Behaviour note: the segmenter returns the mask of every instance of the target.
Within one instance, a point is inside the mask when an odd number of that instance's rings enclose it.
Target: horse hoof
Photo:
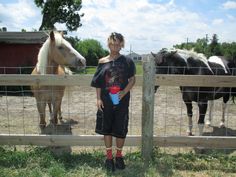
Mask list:
[[[39,125],[40,129],[44,129],[46,126],[46,124],[41,124]]]
[[[188,131],[187,136],[193,136],[195,135],[191,132],[189,132]]]
[[[211,122],[210,121],[206,121],[205,125],[208,127],[211,127]]]
[[[225,128],[225,125],[224,124],[220,124],[220,128]]]
[[[55,125],[59,124],[58,123],[58,122],[54,120],[50,120],[50,124]]]

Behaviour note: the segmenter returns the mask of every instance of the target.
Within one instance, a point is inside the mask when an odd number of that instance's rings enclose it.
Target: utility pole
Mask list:
[[[188,45],[189,41],[188,36],[187,38],[186,41],[187,39],[186,43],[186,47],[188,50]]]
[[[208,34],[206,34],[206,43],[208,43]]]
[[[130,57],[131,55],[132,49],[132,45],[130,43]]]

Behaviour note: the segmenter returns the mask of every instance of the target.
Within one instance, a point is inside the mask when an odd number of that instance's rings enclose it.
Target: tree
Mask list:
[[[76,47],[77,51],[78,51],[86,58],[86,62],[87,66],[97,66],[99,57],[100,58],[103,57],[108,54],[108,51],[103,49],[101,44],[96,40],[92,39],[85,39],[87,40],[80,41]]]
[[[234,59],[236,62],[236,42],[228,43],[224,42],[223,44],[222,42],[221,49],[222,51],[224,56],[230,59]]]
[[[196,43],[190,42],[186,43],[177,44],[173,46],[174,48],[183,49],[190,50],[194,48],[195,44]]]
[[[197,39],[196,43],[195,44],[194,50],[199,53],[205,53],[207,48],[207,42],[206,38],[201,38],[203,39]]]
[[[208,47],[210,54],[210,55],[214,55],[221,56],[222,54],[220,47],[220,44],[218,42],[218,38],[217,34],[213,34],[211,42],[209,46],[208,45],[209,49]]]
[[[77,36],[75,37],[70,37],[72,36],[68,37],[65,37],[67,41],[71,42],[69,43],[74,47],[72,48],[76,48],[76,47],[80,40]]]
[[[34,1],[37,6],[38,7],[42,9],[41,12],[43,16],[42,22],[40,27],[39,30],[50,30],[55,29],[55,23],[65,23],[66,26],[69,31],[74,31],[78,29],[82,24],[80,22],[81,18],[85,14],[79,14],[79,10],[81,9],[82,5],[82,0],[34,0]]]

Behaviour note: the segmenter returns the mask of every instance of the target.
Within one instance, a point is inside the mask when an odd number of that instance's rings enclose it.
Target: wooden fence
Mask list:
[[[145,159],[149,159],[151,155],[153,146],[192,147],[223,148],[236,148],[236,137],[214,136],[194,136],[190,137],[184,136],[153,136],[153,129],[154,105],[154,85],[179,86],[195,86],[236,87],[236,76],[207,76],[185,75],[155,75],[155,68],[152,60],[148,60],[143,62],[143,69],[144,73],[143,76],[136,76],[136,86],[143,86],[142,111],[142,136],[128,136],[126,140],[126,146],[138,146],[142,147],[142,154]],[[54,146],[103,146],[103,137],[98,135],[54,135],[20,134],[0,134],[0,145],[31,145]],[[93,75],[68,75],[64,76],[46,75],[41,76],[37,75],[13,75],[0,75],[0,85],[7,86],[11,86],[15,85],[19,86],[36,84],[41,85],[52,85],[83,86],[89,86]]]

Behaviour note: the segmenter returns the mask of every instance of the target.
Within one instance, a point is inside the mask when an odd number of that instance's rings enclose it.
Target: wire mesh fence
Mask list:
[[[154,122],[155,122],[154,126],[155,134],[161,136],[174,136],[172,135],[187,136],[188,120],[187,109],[182,97],[181,91],[180,91],[179,87],[164,86],[159,89],[155,95],[155,111]],[[212,113],[213,113],[212,117],[211,126],[205,125],[203,135],[218,136],[236,136],[236,116],[235,112],[236,110],[236,106],[232,99],[228,100],[225,116],[225,127],[220,127],[220,122],[222,118],[222,107],[223,99],[221,98],[214,101],[214,105],[212,109]],[[199,111],[198,106],[196,102],[192,102],[193,104],[193,131],[195,135],[198,135],[198,127]],[[209,118],[209,114],[210,108],[209,105],[205,117],[205,123]]]
[[[43,133],[67,134],[80,135],[94,135],[97,108],[96,107],[96,94],[95,89],[88,86],[74,86],[66,88],[62,102],[61,108],[62,112],[62,120],[58,122],[58,126],[53,127],[53,132],[52,129],[52,125],[50,125],[50,115],[48,107],[46,107],[46,119],[47,125]],[[5,95],[0,97],[0,120],[1,118],[0,127],[0,132],[4,134],[40,134],[42,133],[39,127],[39,114],[37,110],[37,106],[35,98],[32,96],[11,96]],[[141,99],[142,95],[140,87],[135,87],[132,92],[131,99],[130,110],[130,114],[129,135],[140,135],[141,129]]]
[[[39,127],[39,115],[35,98],[31,95],[19,94],[18,96],[8,93],[12,92],[7,90],[8,94],[3,94],[0,98],[0,120],[0,134],[40,134],[81,135],[95,135],[94,128],[95,130],[96,114],[96,93],[94,88],[92,88],[88,85],[84,86],[71,86],[67,87],[63,97],[62,108],[62,121],[56,126],[52,127],[49,123],[49,112],[47,106],[46,113],[46,117],[47,125],[43,133]],[[188,126],[187,114],[186,107],[182,99],[182,95],[178,86],[161,86],[155,94],[154,115],[154,121],[153,123],[155,136],[186,136],[186,130]],[[213,118],[211,127],[205,127],[203,135],[212,136],[236,136],[236,121],[235,116],[236,106],[231,99],[228,103],[228,107],[226,110],[226,115],[225,128],[218,128],[222,113],[221,109],[222,105],[222,98],[215,101],[213,109]],[[130,112],[129,129],[128,135],[141,135],[142,129],[142,99],[143,95],[142,90],[142,85],[136,85],[131,92]],[[193,131],[196,135],[198,130],[197,123],[199,114],[197,104],[193,103]],[[208,111],[205,120],[209,117],[209,109]],[[29,91],[22,89],[19,93]]]

